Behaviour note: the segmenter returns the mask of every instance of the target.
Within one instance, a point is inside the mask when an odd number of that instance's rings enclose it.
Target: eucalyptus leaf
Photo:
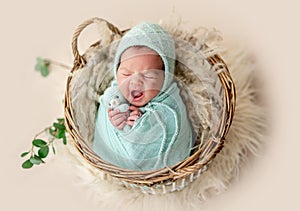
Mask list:
[[[32,142],[33,145],[37,147],[43,147],[47,146],[47,142],[43,141],[45,140],[39,139],[34,139]]]
[[[58,123],[63,124],[64,122],[64,118],[59,118],[57,119]]]
[[[38,62],[35,66],[35,70],[40,71],[41,71],[41,66]]]
[[[64,134],[65,134],[65,130],[59,130],[59,132],[57,134],[56,138],[60,139],[63,138]]]
[[[35,156],[30,158],[30,162],[33,164],[38,165],[42,163],[44,163],[44,161],[40,158],[41,157]]]
[[[44,76],[45,77],[49,75],[49,71],[48,66],[41,66],[41,70],[40,71],[43,77]]]
[[[21,155],[21,157],[25,157],[26,155],[30,153],[29,151],[27,152],[23,152]]]
[[[66,129],[64,125],[62,124],[57,123],[53,123],[53,126],[57,129],[61,130],[65,130]]]
[[[33,165],[33,164],[30,160],[31,159],[26,160],[24,163],[23,161],[22,168],[27,169],[31,168]]]
[[[63,137],[63,144],[66,145],[67,144],[67,140],[65,134]]]
[[[47,157],[47,156],[49,152],[49,147],[47,146],[45,147],[43,147],[38,150],[38,154],[40,158],[44,158]]]

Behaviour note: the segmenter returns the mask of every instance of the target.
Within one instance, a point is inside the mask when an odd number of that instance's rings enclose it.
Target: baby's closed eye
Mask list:
[[[145,75],[145,78],[148,79],[157,79],[157,77],[153,75]]]
[[[128,77],[132,74],[128,73],[122,73],[121,75],[125,77]]]
[[[158,73],[154,72],[147,72],[149,73],[145,73],[144,76],[145,78],[150,79],[157,79],[158,77]]]

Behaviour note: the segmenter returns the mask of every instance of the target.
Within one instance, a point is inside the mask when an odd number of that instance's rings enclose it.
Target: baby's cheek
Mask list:
[[[121,86],[119,86],[119,91],[120,89],[121,93],[126,100],[129,100],[130,95],[129,91],[128,86],[125,86],[124,84]]]
[[[162,84],[160,83],[155,82],[151,82],[148,84],[148,88],[150,89],[159,91],[162,87]]]
[[[117,78],[118,85],[120,90],[123,89],[125,89],[127,85],[126,80],[124,80],[121,78]]]
[[[124,88],[126,87],[121,87],[119,88],[123,96],[128,100],[128,93],[127,89]]]

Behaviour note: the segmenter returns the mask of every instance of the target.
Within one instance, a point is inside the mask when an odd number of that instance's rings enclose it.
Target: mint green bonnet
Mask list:
[[[115,57],[114,66],[114,75],[116,80],[116,74],[118,67],[120,63],[120,58],[123,52],[130,47],[137,46],[145,46],[157,52],[162,59],[164,64],[165,72],[165,77],[163,86],[161,91],[165,91],[169,87],[172,82],[174,73],[175,57],[175,49],[174,42],[172,38],[168,32],[163,29],[160,25],[156,24],[143,22],[143,23],[137,25],[131,28],[122,38],[118,46]]]

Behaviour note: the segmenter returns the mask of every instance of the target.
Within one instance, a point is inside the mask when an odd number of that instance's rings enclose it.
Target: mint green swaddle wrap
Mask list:
[[[139,108],[144,114],[137,120],[129,131],[117,130],[111,123],[108,116],[107,108],[103,102],[103,95],[99,100],[100,104],[96,118],[93,148],[98,155],[104,160],[112,164],[122,168],[138,171],[142,171],[153,170],[173,165],[187,158],[190,154],[192,143],[192,131],[185,106],[180,95],[180,91],[177,85],[173,80],[175,55],[175,49],[173,40],[170,35],[157,24],[143,23],[134,27],[124,35],[119,44],[115,58],[114,69],[115,79],[121,56],[126,49],[133,46],[145,46],[157,52],[162,59],[164,66],[165,76],[162,88],[158,94],[149,102],[144,106]],[[111,86],[119,86],[115,80]]]

